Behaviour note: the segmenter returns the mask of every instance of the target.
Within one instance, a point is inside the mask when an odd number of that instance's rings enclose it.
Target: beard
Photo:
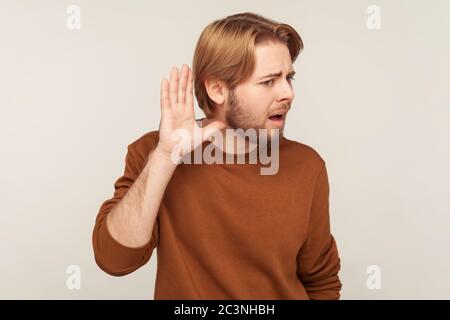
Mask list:
[[[257,123],[254,115],[243,107],[238,98],[234,90],[230,90],[228,94],[228,108],[226,114],[226,120],[232,129],[242,129],[246,130],[250,128],[257,129],[263,128],[263,124]]]
[[[238,129],[242,129],[245,131],[248,129],[255,129],[259,138],[259,129],[265,129],[264,125],[267,120],[267,118],[260,121],[257,120],[254,114],[253,114],[244,107],[243,107],[238,98],[234,90],[230,90],[228,94],[228,108],[225,117],[228,124],[234,130]],[[270,140],[273,135],[273,129],[267,129],[267,134],[266,139]],[[282,128],[277,132],[280,137],[283,135],[283,128]]]

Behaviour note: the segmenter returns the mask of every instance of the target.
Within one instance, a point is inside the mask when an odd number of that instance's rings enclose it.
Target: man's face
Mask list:
[[[279,129],[280,136],[282,135],[286,119],[287,112],[290,108],[294,95],[291,80],[293,75],[292,62],[287,46],[281,43],[269,42],[256,46],[255,53],[256,64],[254,72],[247,81],[237,86],[235,90],[229,91],[227,107],[225,114],[226,120],[231,128],[236,129],[241,128],[245,130],[250,128],[259,129],[267,129],[270,136],[271,134],[271,129]],[[267,75],[281,72],[278,76],[272,75],[267,77]],[[276,114],[280,114],[281,116],[272,117]]]

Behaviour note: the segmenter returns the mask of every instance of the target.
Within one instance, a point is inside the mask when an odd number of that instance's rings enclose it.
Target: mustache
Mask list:
[[[271,112],[271,114],[282,113],[287,113],[290,109],[291,108],[290,104],[283,104],[283,105],[276,109]]]

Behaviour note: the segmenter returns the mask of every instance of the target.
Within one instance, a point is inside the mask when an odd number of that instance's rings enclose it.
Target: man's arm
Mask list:
[[[93,248],[96,261],[100,268],[109,274],[117,276],[121,276],[132,272],[148,262],[159,239],[159,226],[157,222],[157,215],[164,191],[175,169],[176,165],[164,153],[160,153],[158,148],[153,149],[149,154],[144,169],[142,157],[129,145],[126,160],[124,175],[116,181],[114,197],[103,203],[97,217],[93,234]]]
[[[161,117],[158,140],[144,159],[132,148],[128,148],[125,171],[124,175],[116,181],[114,197],[103,203],[97,216],[93,234],[93,244],[95,259],[100,268],[111,275],[121,276],[132,272],[147,262],[158,242],[159,232],[157,216],[163,195],[180,159],[216,132],[224,128],[225,124],[220,121],[214,121],[204,128],[199,128],[195,120],[193,92],[193,72],[187,65],[183,65],[180,74],[177,68],[172,68],[169,82],[164,77],[161,84]],[[171,138],[179,130],[188,133],[187,137],[178,141]],[[174,161],[172,153],[175,147],[180,146],[182,152],[178,151]],[[202,138],[195,140],[196,133]]]
[[[312,204],[307,238],[297,257],[298,266],[297,275],[304,286],[309,296],[313,300],[326,300],[339,299],[342,285],[339,278],[338,273],[340,269],[340,260],[336,243],[334,238],[330,232],[329,203],[329,188],[327,171],[324,163],[316,182]]]

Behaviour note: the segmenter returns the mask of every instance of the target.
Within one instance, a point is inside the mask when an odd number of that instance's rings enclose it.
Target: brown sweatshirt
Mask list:
[[[122,245],[111,236],[107,229],[106,216],[125,194],[143,169],[150,153],[156,147],[159,131],[152,131],[147,133],[129,145],[126,157],[124,173],[114,184],[115,191],[113,196],[102,204],[98,213],[93,232],[93,248],[96,262],[101,269],[110,275],[121,276],[131,273],[148,262],[155,248],[157,248],[157,270],[154,299],[340,299],[341,284],[338,274],[341,265],[336,242],[330,231],[329,204],[329,186],[325,162],[314,149],[304,144],[281,137],[279,147],[279,168],[276,175],[261,175],[260,168],[269,166],[260,163],[228,164],[192,164],[182,163],[177,166],[164,194],[150,241],[140,248],[132,248]]]

